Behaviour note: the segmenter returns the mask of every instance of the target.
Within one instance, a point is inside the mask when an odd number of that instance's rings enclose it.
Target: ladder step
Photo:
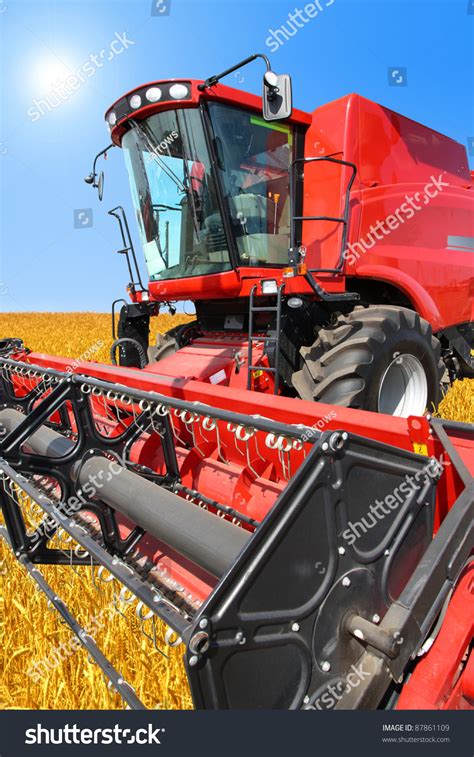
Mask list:
[[[271,307],[252,307],[250,310],[251,313],[258,312],[275,312],[279,311],[277,306],[273,306]]]
[[[247,367],[249,371],[255,370],[259,370],[263,372],[265,372],[276,373],[276,369],[271,367],[258,366],[254,366],[252,365]]]
[[[275,375],[274,395],[278,393],[280,375],[278,362],[279,360],[281,311],[282,305],[282,295],[283,285],[281,285],[276,293],[268,296],[276,298],[274,306],[255,306],[254,301],[254,296],[257,286],[253,287],[250,294],[249,309],[248,349],[247,372],[247,388],[251,390],[252,384],[252,372],[256,371]],[[276,329],[275,336],[253,336],[254,322],[254,313],[276,313]],[[271,345],[275,345],[275,367],[265,367],[252,365],[252,350],[254,342],[263,342],[265,348]]]

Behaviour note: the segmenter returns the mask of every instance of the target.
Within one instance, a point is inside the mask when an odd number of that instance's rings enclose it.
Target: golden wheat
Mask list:
[[[75,359],[81,358],[96,362],[110,363],[109,353],[112,337],[111,315],[103,313],[86,312],[56,313],[8,313],[0,314],[0,338],[13,337],[22,339],[27,347],[36,352],[42,352]],[[192,317],[182,314],[160,315],[151,319],[150,330],[150,344],[154,343],[157,333],[163,333],[176,326],[190,321]]]
[[[34,589],[34,584],[0,539],[0,575],[2,586],[0,601],[0,709],[115,709],[123,706],[120,697],[108,688],[99,668],[90,661],[83,648],[51,668],[38,684],[27,674],[34,663],[43,659],[50,659],[52,648],[68,645],[71,635],[54,610],[50,609],[44,596]],[[97,643],[147,706],[153,708],[187,709],[192,706],[182,659],[182,647],[173,648],[165,647],[169,660],[141,633],[139,621],[129,609],[124,617],[116,611],[112,619],[93,635]],[[99,362],[109,362],[109,346],[111,342],[110,315],[99,313],[0,313],[0,338],[20,337],[31,350],[78,359],[82,357]],[[76,572],[64,567],[46,566],[41,568],[50,583],[85,627],[113,603],[112,584],[100,584],[102,591],[97,590],[91,580],[90,569],[82,568]],[[474,421],[474,381],[457,381],[439,406],[440,415],[454,420]],[[152,319],[152,337],[190,319],[186,315],[163,316]],[[164,626],[158,623],[157,632],[159,645],[163,643]],[[151,627],[143,627],[150,636]]]

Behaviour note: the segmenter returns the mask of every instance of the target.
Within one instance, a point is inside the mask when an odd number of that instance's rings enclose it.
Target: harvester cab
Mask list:
[[[194,704],[201,708],[392,708],[396,706],[472,708],[472,627],[474,524],[474,445],[472,427],[422,415],[427,405],[438,398],[441,374],[468,372],[469,290],[472,269],[469,228],[472,193],[460,145],[354,95],[307,114],[291,109],[289,79],[266,72],[263,101],[220,85],[218,76],[203,82],[181,80],[153,82],[126,94],[106,112],[113,143],[123,148],[149,281],[143,286],[123,208],[114,208],[129,266],[131,304],[122,303],[116,346],[122,365],[104,365],[31,352],[16,338],[0,342],[0,500],[4,522],[0,534],[130,707],[144,706],[120,670],[112,666],[45,578],[39,566],[56,564],[89,571],[95,588],[111,583],[121,615],[132,614],[155,645],[181,645]],[[168,333],[153,350],[149,344],[149,321],[162,304],[192,299],[197,319]],[[382,211],[398,220],[399,228],[362,253],[356,242]],[[404,197],[414,184],[425,186],[426,205],[415,211]],[[458,250],[432,264],[433,255],[455,237]],[[357,687],[346,686],[354,666],[366,672]],[[91,184],[99,184],[94,165]]]
[[[471,300],[472,296],[473,190],[465,149],[448,138],[354,94],[306,113],[292,108],[290,78],[273,73],[265,56],[253,56],[205,82],[189,80],[158,81],[135,89],[116,101],[105,115],[114,145],[122,148],[130,182],[133,204],[148,275],[148,286],[136,286],[136,275],[129,284],[130,304],[124,304],[112,352],[122,365],[139,367],[171,376],[181,376],[183,361],[196,352],[194,379],[407,417],[433,410],[441,398],[441,387],[457,377],[473,376]],[[149,317],[170,302],[191,300],[196,308],[194,328],[175,330],[149,345]],[[259,57],[267,62],[262,99],[221,85],[221,78]],[[134,251],[130,239],[121,251]]]

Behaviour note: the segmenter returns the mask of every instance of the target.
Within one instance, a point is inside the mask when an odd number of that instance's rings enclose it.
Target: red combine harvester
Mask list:
[[[473,657],[474,441],[472,427],[422,415],[440,400],[440,380],[473,375],[472,346],[473,189],[464,149],[454,141],[353,94],[308,114],[292,110],[289,76],[274,74],[264,56],[255,56],[202,83],[189,80],[150,82],[119,99],[106,113],[114,145],[123,148],[149,279],[144,288],[123,208],[110,211],[119,221],[130,279],[111,353],[120,366],[78,362],[28,351],[18,339],[5,339],[0,346],[0,495],[5,524],[0,533],[131,708],[143,706],[36,567],[40,564],[90,565],[96,580],[115,581],[143,625],[160,618],[183,642],[188,678],[196,708],[474,708]],[[179,300],[193,300],[197,319],[149,345],[149,317]],[[219,85],[219,79],[258,57],[267,62],[262,99]],[[103,196],[103,174],[96,174],[97,158],[88,180]]]

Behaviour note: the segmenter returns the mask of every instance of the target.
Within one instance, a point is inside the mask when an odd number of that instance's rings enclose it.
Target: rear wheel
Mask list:
[[[367,308],[357,307],[348,315],[339,317],[333,326],[320,329],[316,342],[310,347],[302,347],[303,368],[292,376],[294,388],[303,399],[314,400],[331,404],[368,410],[404,417],[423,414],[426,409],[433,411],[440,399],[440,382],[444,372],[440,341],[433,336],[430,324],[411,310],[393,306],[372,306]]]

